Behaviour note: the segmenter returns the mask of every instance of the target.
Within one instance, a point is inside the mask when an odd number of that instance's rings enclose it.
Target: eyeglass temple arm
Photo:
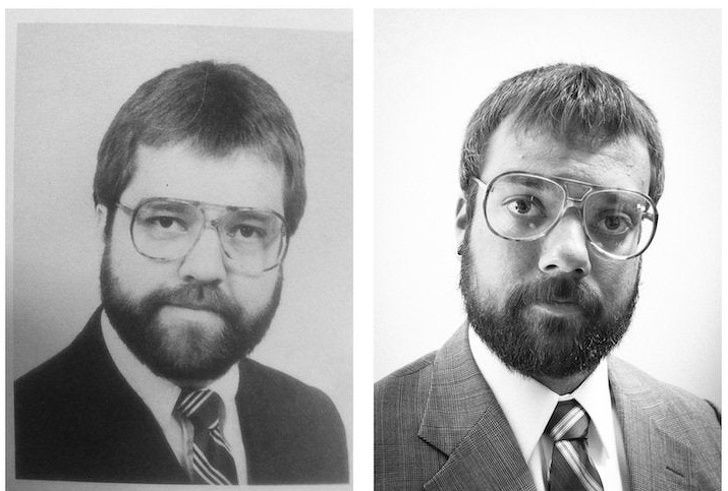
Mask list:
[[[131,215],[132,214],[133,214],[135,210],[127,206],[120,202],[117,202],[116,204],[117,208],[119,208],[126,213]]]

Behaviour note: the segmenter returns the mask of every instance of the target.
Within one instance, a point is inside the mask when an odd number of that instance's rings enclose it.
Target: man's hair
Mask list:
[[[109,211],[106,226],[107,238],[110,233],[117,202],[136,171],[135,155],[139,145],[158,147],[189,141],[198,152],[215,157],[224,157],[243,147],[261,151],[267,158],[283,167],[285,173],[284,210],[289,235],[294,233],[303,214],[306,198],[304,174],[305,163],[302,143],[291,114],[272,86],[245,67],[235,64],[219,64],[212,61],[202,61],[167,70],[141,85],[123,105],[112,122],[103,139],[98,152],[93,194],[94,203],[106,206]]]
[[[568,64],[557,64],[526,71],[503,82],[478,107],[468,125],[461,155],[460,172],[460,185],[468,201],[468,214],[471,219],[476,188],[471,178],[480,176],[485,162],[490,136],[507,116],[512,119],[513,128],[548,131],[554,138],[579,148],[596,149],[633,134],[643,139],[648,149],[651,167],[650,172],[649,196],[657,203],[662,193],[664,181],[663,148],[655,116],[645,102],[632,92],[625,82],[593,66]]]

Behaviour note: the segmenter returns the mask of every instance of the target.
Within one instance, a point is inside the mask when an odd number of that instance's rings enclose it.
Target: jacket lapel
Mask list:
[[[430,392],[419,431],[419,437],[448,456],[448,460],[424,487],[429,490],[475,489],[488,490],[536,490],[535,485],[506,418],[472,357],[467,338],[467,324],[464,324],[436,355]]]
[[[661,397],[643,384],[637,382],[632,373],[633,369],[616,358],[609,358],[609,371],[610,387],[623,436],[632,491],[655,490],[678,490],[687,489],[690,485],[690,469],[694,466],[692,453],[687,445],[681,441],[679,436],[672,433],[669,425],[664,424],[666,416]]]
[[[105,344],[101,330],[99,308],[92,317],[84,330],[69,348],[73,351],[71,358],[79,361],[74,367],[82,372],[76,378],[83,381],[83,390],[87,393],[86,401],[77,401],[84,406],[84,420],[78,431],[83,434],[78,440],[87,454],[88,472],[93,479],[123,482],[185,483],[189,481],[150,410],[117,369]]]

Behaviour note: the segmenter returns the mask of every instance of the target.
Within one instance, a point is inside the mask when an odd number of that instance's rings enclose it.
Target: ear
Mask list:
[[[465,234],[468,224],[468,216],[467,209],[468,205],[467,200],[463,197],[458,199],[456,210],[456,227],[455,231],[456,235],[456,242],[458,245],[458,250],[457,248],[458,255],[462,255],[462,249],[464,242]]]
[[[108,208],[100,203],[95,206],[96,222],[96,228],[98,236],[103,242],[105,238],[104,235],[104,231],[108,215]]]

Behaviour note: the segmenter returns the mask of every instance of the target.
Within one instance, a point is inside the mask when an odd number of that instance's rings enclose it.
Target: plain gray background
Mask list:
[[[350,12],[207,12],[198,13],[81,13],[75,22],[73,12],[33,14],[28,12],[8,14],[7,117],[7,198],[8,332],[9,382],[61,350],[77,335],[99,302],[98,275],[102,245],[96,231],[92,195],[92,184],[98,146],[115,113],[139,85],[165,69],[204,59],[244,64],[270,83],[291,109],[306,151],[308,202],[300,227],[292,239],[284,266],[285,279],[281,304],[267,336],[251,357],[323,390],[334,400],[346,427],[351,459],[352,409],[352,41]],[[249,25],[285,26],[290,28],[240,27]]]
[[[376,379],[439,347],[465,319],[458,283],[459,265],[455,235],[455,206],[460,193],[458,179],[460,152],[467,123],[478,105],[500,82],[530,68],[560,62],[593,64],[625,80],[655,111],[665,146],[665,191],[657,207],[660,214],[655,239],[643,257],[640,297],[630,329],[616,353],[659,379],[680,386],[721,406],[721,21],[720,10],[536,10],[380,10],[375,12],[375,91],[374,124],[375,183],[374,370]]]

